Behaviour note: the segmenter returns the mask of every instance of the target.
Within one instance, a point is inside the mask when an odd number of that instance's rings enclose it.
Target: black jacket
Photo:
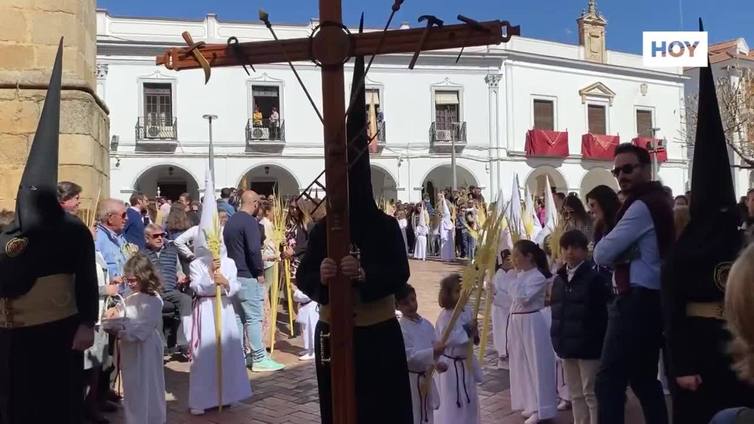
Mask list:
[[[572,280],[568,283],[566,267],[562,267],[558,272],[552,288],[551,303],[552,320],[551,333],[552,343],[555,351],[560,358],[569,359],[600,359],[601,352],[607,324],[607,302],[609,294],[609,284],[602,275],[594,270],[593,264],[587,261],[578,268]]]

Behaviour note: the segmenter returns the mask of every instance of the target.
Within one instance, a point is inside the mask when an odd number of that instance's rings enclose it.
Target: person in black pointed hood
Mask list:
[[[58,147],[63,43],[61,39],[40,119],[17,195],[15,219],[0,231],[0,424],[24,424],[49,422],[78,424],[82,422],[83,382],[83,352],[93,343],[93,329],[98,313],[98,287],[95,266],[94,246],[91,233],[79,219],[64,212],[57,201]]]
[[[373,196],[367,137],[363,56],[355,59],[351,100],[353,104],[347,117],[349,212],[351,243],[359,253],[358,260],[348,257],[340,263],[345,275],[346,262],[353,262],[350,267],[358,270],[354,287],[354,332],[353,336],[357,418],[358,424],[377,423],[406,424],[413,423],[407,363],[401,329],[395,317],[395,294],[406,286],[409,276],[409,266],[402,235],[396,220],[378,209]],[[307,249],[299,266],[296,277],[298,287],[312,299],[321,305],[319,322],[316,327],[315,340],[321,340],[322,334],[329,334],[328,288],[322,283],[321,270],[338,268],[334,261],[327,258],[327,232],[325,220],[321,220],[312,229]],[[322,344],[316,341],[315,350],[321,417],[323,424],[332,423],[330,364],[322,361]]]
[[[673,390],[673,422],[686,424],[707,423],[718,410],[735,406],[754,406],[754,390],[738,380],[730,367],[727,346],[730,336],[727,330],[723,305],[728,271],[741,250],[743,238],[738,226],[738,218],[727,145],[718,103],[712,70],[709,65],[699,69],[698,117],[694,150],[691,192],[690,221],[681,234],[664,266],[662,288],[668,371]]]

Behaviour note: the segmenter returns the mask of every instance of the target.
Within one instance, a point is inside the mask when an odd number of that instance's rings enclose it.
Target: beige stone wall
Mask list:
[[[3,23],[0,27],[0,130],[0,208],[13,208],[18,184],[44,101],[45,90],[17,89],[15,85],[47,84],[60,37],[64,36],[63,69],[64,90],[61,96],[60,149],[59,179],[75,181],[84,188],[82,208],[91,207],[98,192],[102,198],[109,195],[109,119],[94,97],[86,92],[64,87],[86,87],[96,91],[95,65],[96,46],[95,0],[1,0],[0,8]]]

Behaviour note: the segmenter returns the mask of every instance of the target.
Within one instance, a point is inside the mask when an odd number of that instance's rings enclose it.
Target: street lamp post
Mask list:
[[[451,138],[451,159],[452,181],[452,190],[453,192],[457,191],[457,181],[456,160],[455,137],[455,133]]]
[[[213,120],[219,119],[217,115],[206,114],[202,117],[208,120],[209,134],[209,142],[208,155],[210,172],[211,178],[212,176],[213,185],[217,183],[215,179],[214,164],[214,154],[213,141],[212,124]]]

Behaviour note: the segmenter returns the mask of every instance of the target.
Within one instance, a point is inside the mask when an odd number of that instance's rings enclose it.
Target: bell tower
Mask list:
[[[579,45],[583,47],[584,54],[584,58],[589,61],[600,63],[604,63],[607,61],[606,52],[606,44],[605,37],[607,20],[597,11],[596,0],[588,0],[588,7],[586,11],[582,11],[581,15],[577,20],[579,35]]]

